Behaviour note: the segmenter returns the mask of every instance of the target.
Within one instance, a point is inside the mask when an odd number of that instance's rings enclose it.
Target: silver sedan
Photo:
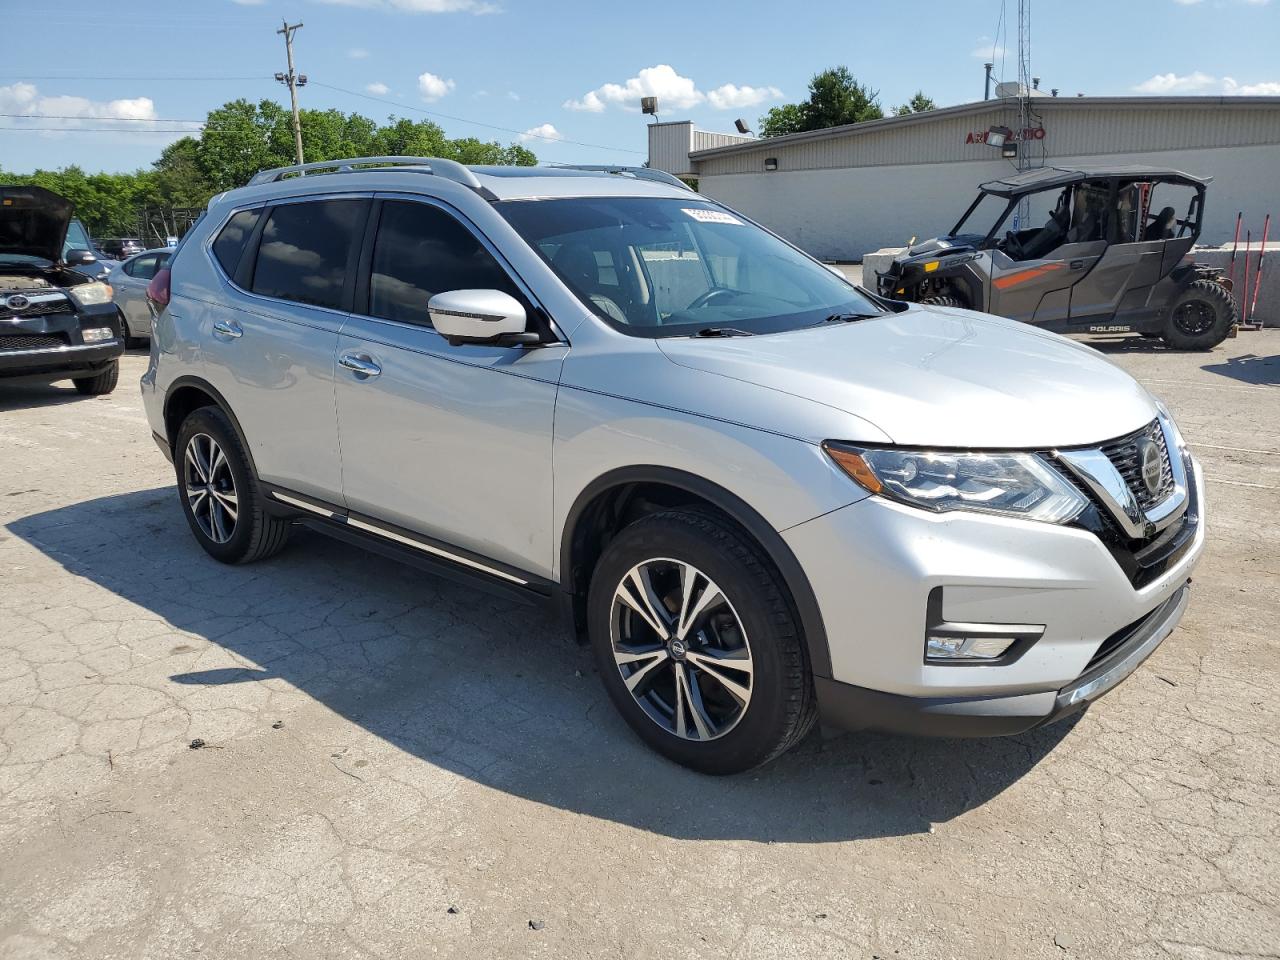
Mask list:
[[[171,248],[163,247],[142,252],[121,262],[110,271],[107,280],[113,290],[113,300],[124,318],[127,336],[131,339],[148,339],[150,335],[150,314],[146,300],[146,292],[148,284],[157,271],[166,265],[172,252]]]

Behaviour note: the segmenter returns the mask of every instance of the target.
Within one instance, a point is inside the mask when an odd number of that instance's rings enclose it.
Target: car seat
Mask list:
[[[1147,227],[1143,236],[1144,241],[1173,239],[1174,233],[1173,227],[1176,216],[1176,209],[1171,206],[1165,206]]]
[[[582,241],[568,241],[561,245],[552,258],[552,264],[575,291],[589,300],[602,313],[619,323],[629,324],[628,318],[616,301],[607,295],[599,279],[599,269],[594,252]]]

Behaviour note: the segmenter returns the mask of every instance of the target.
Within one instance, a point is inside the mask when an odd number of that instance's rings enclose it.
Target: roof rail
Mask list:
[[[668,172],[648,167],[604,164],[600,165],[580,164],[552,164],[557,168],[631,176],[637,179],[648,180],[682,188],[692,191],[688,184]]]
[[[291,174],[301,176],[329,173],[351,173],[369,169],[392,166],[442,177],[476,190],[482,189],[482,183],[471,170],[456,161],[440,158],[401,156],[372,156],[297,164],[260,171],[249,182],[249,186],[280,181]]]

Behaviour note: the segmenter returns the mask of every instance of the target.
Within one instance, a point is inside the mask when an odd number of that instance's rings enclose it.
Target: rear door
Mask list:
[[[497,289],[516,297],[532,312],[533,297],[485,238],[453,209],[424,197],[385,197],[375,209],[376,224],[363,262],[356,306],[339,339],[336,389],[345,499],[355,523],[366,517],[380,528],[399,528],[536,575],[549,576],[552,568],[552,427],[557,389],[567,344],[535,348],[450,344],[431,327],[426,305],[433,294],[459,289]]]
[[[232,217],[212,245],[213,257],[230,276],[236,293],[209,307],[203,320],[205,375],[223,395],[244,431],[259,476],[265,481],[333,503],[341,503],[341,459],[338,451],[334,385],[334,359],[340,330],[354,293],[353,277],[371,200],[367,197],[344,195],[285,199],[263,209],[243,211]],[[252,235],[242,256],[238,247],[246,230]],[[219,255],[220,243],[226,250],[226,263]]]

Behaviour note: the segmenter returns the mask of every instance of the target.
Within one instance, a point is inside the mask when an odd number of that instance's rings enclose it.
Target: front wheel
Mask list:
[[[1173,302],[1162,333],[1165,343],[1174,349],[1187,350],[1210,350],[1227,338],[1236,321],[1236,307],[1231,295],[1221,284],[1202,279],[1192,282]]]
[[[80,394],[94,396],[110,394],[117,387],[119,372],[119,360],[113,360],[107,367],[97,374],[90,377],[76,378],[72,381],[76,389]]]
[[[757,546],[723,518],[698,512],[670,511],[651,515],[630,525],[609,543],[593,574],[588,603],[589,634],[604,685],[623,718],[648,745],[679,764],[710,774],[732,774],[766,763],[800,741],[813,725],[817,710],[799,627],[779,575]]]
[[[958,298],[953,296],[940,295],[926,298],[921,300],[920,303],[926,305],[934,305],[957,308],[963,308],[967,305]]]

